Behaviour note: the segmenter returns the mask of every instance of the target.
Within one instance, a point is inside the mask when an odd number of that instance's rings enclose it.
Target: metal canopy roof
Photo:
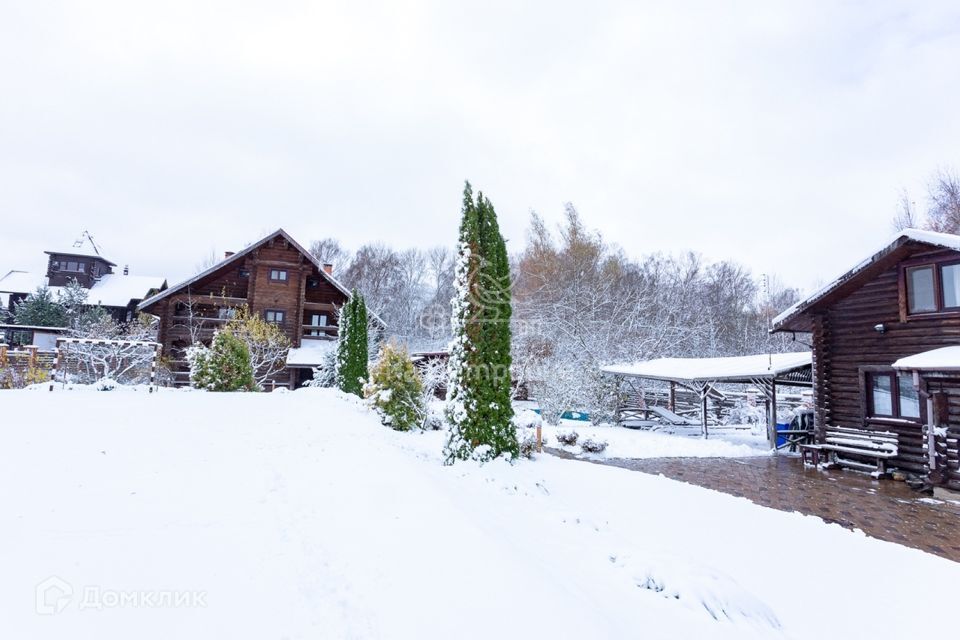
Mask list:
[[[699,385],[719,383],[741,383],[748,384],[766,380],[793,386],[812,386],[812,354],[808,351],[795,353],[761,354],[748,356],[709,358],[663,358],[635,363],[607,365],[601,368],[602,372],[612,375],[675,382],[687,385]]]

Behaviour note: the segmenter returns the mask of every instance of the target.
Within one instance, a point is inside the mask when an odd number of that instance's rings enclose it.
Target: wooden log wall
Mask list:
[[[864,372],[873,368],[890,370],[890,365],[899,358],[940,347],[960,344],[960,314],[944,314],[901,321],[899,282],[899,267],[895,265],[888,268],[858,289],[829,308],[822,317],[814,318],[814,374],[816,382],[817,429],[827,425],[849,426],[896,432],[899,436],[900,453],[890,464],[924,475],[927,470],[927,458],[920,422],[867,417],[866,393]],[[960,411],[951,416],[951,428],[960,429]],[[934,258],[950,253],[960,258],[960,252],[927,252]],[[874,329],[877,324],[884,324],[884,333]]]
[[[281,236],[277,236],[243,257],[217,270],[181,291],[172,294],[144,310],[160,317],[158,340],[163,346],[163,356],[173,372],[177,384],[188,383],[187,365],[181,351],[191,341],[189,322],[184,318],[183,305],[192,301],[195,315],[210,316],[209,320],[202,320],[200,335],[202,341],[207,342],[221,323],[216,320],[216,308],[247,305],[253,314],[263,315],[267,309],[284,311],[284,319],[280,326],[295,347],[301,346],[304,326],[311,312],[327,313],[329,324],[337,324],[336,310],[346,302],[346,296],[321,275],[319,269],[293,245]],[[286,281],[270,280],[271,269],[279,269],[288,272]],[[293,382],[293,377],[288,370],[277,377],[277,383],[285,385]]]

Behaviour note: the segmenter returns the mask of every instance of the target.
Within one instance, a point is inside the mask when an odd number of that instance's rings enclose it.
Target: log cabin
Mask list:
[[[311,378],[313,367],[320,365],[335,347],[338,333],[338,310],[350,297],[349,291],[332,276],[332,265],[320,263],[283,229],[279,229],[238,252],[227,252],[222,260],[200,273],[142,302],[138,310],[159,317],[158,341],[163,345],[163,355],[174,376],[174,383],[179,386],[189,385],[189,369],[184,351],[196,340],[208,344],[214,333],[234,316],[236,309],[243,307],[280,327],[292,344],[284,370],[272,381],[275,385],[295,389]],[[372,316],[374,322],[382,324],[377,317]]]
[[[886,462],[888,467],[921,477],[932,484],[955,490],[960,489],[957,445],[960,432],[960,349],[952,348],[960,344],[960,236],[908,229],[825,287],[775,317],[771,331],[809,335],[813,356],[814,434],[817,442],[824,443],[828,429],[845,428],[896,435],[896,455]]]

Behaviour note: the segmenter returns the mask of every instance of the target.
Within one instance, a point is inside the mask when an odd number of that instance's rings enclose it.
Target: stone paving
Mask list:
[[[746,458],[678,458],[590,460],[594,462],[664,476],[748,499],[757,504],[785,511],[799,511],[851,529],[859,529],[873,537],[905,545],[960,562],[960,503],[937,499],[910,489],[905,483],[887,479],[875,480],[866,474],[845,470],[821,470],[804,466],[798,458],[789,456]],[[556,455],[572,457],[564,452],[549,450]]]

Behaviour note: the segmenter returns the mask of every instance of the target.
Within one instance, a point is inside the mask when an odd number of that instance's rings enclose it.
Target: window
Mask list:
[[[242,269],[239,269],[239,277],[242,278],[248,278],[249,276],[249,270],[244,268],[240,268]]]
[[[891,372],[871,373],[866,375],[868,398],[868,412],[870,416],[876,417],[899,418],[913,420],[921,420],[921,407],[918,391],[914,388],[912,377],[908,375],[901,375]]]
[[[284,322],[285,311],[280,310],[265,310],[265,320],[271,323],[280,324]]]
[[[933,313],[943,311],[960,311],[960,263],[936,263],[905,267],[903,280],[906,290],[906,306],[909,314]]]
[[[925,266],[907,269],[907,279],[908,309],[910,313],[932,312],[937,310],[934,280],[934,271],[932,266]]]
[[[960,264],[950,264],[941,267],[941,277],[943,296],[943,308],[960,308]]]
[[[326,327],[328,319],[326,314],[312,314],[310,324],[311,327]],[[325,335],[325,333],[322,329],[312,328],[308,335],[316,337]]]
[[[272,269],[270,271],[270,281],[286,282],[288,278],[288,274],[286,270]]]
[[[225,308],[221,307],[217,309],[219,319],[227,320],[234,319],[236,315],[236,308]]]

